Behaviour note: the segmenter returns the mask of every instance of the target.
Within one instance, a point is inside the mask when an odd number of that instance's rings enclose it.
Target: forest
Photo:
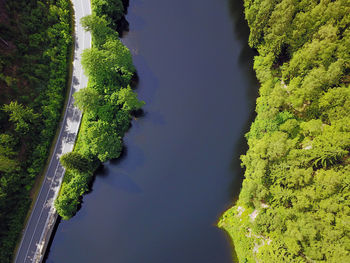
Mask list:
[[[132,90],[131,85],[135,72],[130,51],[121,43],[117,30],[119,21],[124,15],[124,4],[120,1],[106,1],[92,0],[92,14],[83,18],[81,22],[84,28],[92,33],[92,48],[84,50],[82,56],[83,69],[89,78],[88,86],[74,94],[75,104],[83,113],[82,121],[75,146],[73,151],[62,156],[60,160],[66,171],[59,195],[55,202],[55,207],[59,215],[64,219],[69,219],[75,214],[79,206],[83,194],[87,192],[95,171],[102,163],[120,156],[123,146],[122,139],[125,133],[129,128],[132,117],[145,103],[137,99],[137,94]]]
[[[256,118],[246,136],[249,148],[246,154],[241,157],[242,165],[245,169],[245,176],[239,198],[235,205],[223,214],[218,225],[225,229],[233,239],[236,252],[240,262],[350,262],[350,129],[350,2],[346,0],[244,0],[245,16],[250,28],[249,45],[258,51],[259,55],[254,58],[254,68],[260,84],[259,95],[256,105]]]
[[[0,103],[0,262],[10,262],[16,243],[19,239],[33,194],[32,188],[36,179],[40,179],[40,175],[44,167],[60,119],[68,81],[72,39],[71,32],[71,9],[70,2],[66,0],[52,0],[48,1],[32,0],[0,1],[0,88],[1,92]]]

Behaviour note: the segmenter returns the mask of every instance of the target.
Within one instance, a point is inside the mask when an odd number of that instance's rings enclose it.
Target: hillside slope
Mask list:
[[[254,67],[261,86],[256,108],[257,116],[246,136],[250,148],[245,155],[241,157],[245,172],[245,177],[239,198],[235,206],[225,212],[219,223],[232,237],[240,262],[350,262],[350,161],[349,157],[350,143],[350,2],[346,0],[301,0],[244,0],[245,14],[251,31],[249,39],[250,46],[257,49],[260,54],[255,58]]]
[[[30,0],[0,0],[0,142],[0,262],[9,262],[20,233],[31,201],[30,196],[34,182],[44,167],[49,151],[61,114],[68,77],[68,65],[72,40],[71,32],[70,5],[69,0],[52,0],[48,1]]]

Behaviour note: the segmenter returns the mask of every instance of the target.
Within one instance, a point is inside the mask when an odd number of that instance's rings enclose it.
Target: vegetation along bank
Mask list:
[[[81,22],[86,30],[90,31],[92,35],[92,48],[84,51],[82,57],[82,64],[85,72],[89,78],[88,86],[74,95],[75,103],[83,113],[81,125],[74,151],[61,156],[61,163],[66,169],[64,180],[58,197],[55,203],[56,210],[63,219],[69,219],[76,213],[83,194],[88,191],[95,170],[102,162],[120,157],[122,149],[122,139],[125,133],[129,128],[132,115],[144,105],[144,101],[139,101],[136,94],[130,87],[135,72],[130,51],[119,41],[119,35],[116,30],[119,29],[120,22],[128,5],[120,0],[101,1],[97,0],[92,0],[92,15],[84,17]]]
[[[301,0],[244,0],[246,19],[250,28],[249,45],[260,53],[254,60],[254,67],[261,86],[256,108],[257,116],[246,136],[249,148],[246,154],[241,157],[245,172],[245,177],[239,198],[235,206],[224,213],[218,224],[231,235],[240,262],[350,262],[350,161],[349,157],[350,143],[350,27],[350,2],[346,0]]]

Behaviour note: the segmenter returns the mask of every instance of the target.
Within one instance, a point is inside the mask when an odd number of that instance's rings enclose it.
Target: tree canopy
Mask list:
[[[68,61],[72,53],[71,16],[70,2],[66,0],[45,1],[39,0],[7,0],[0,3],[0,15],[1,19],[0,32],[0,88],[1,92],[0,101],[0,262],[5,263],[11,262],[12,255],[21,233],[31,200],[30,192],[37,177],[41,174],[48,156],[50,147],[60,120],[68,78],[69,65]]]
[[[254,67],[261,86],[256,108],[257,116],[247,136],[249,149],[241,158],[245,171],[245,178],[237,204],[223,215],[219,224],[227,230],[233,238],[236,251],[241,262],[350,262],[350,227],[348,223],[350,219],[350,165],[349,161],[350,139],[349,113],[350,109],[349,81],[350,67],[350,1],[342,0],[301,1],[291,0],[244,0],[246,18],[250,29],[249,44],[258,50],[259,54],[254,60]]]
[[[92,33],[93,47],[82,52],[82,65],[89,78],[88,86],[74,94],[75,103],[83,112],[83,117],[74,151],[61,157],[61,162],[67,170],[60,193],[55,203],[55,207],[64,220],[73,216],[78,209],[81,197],[87,190],[94,171],[100,163],[119,157],[123,149],[122,138],[129,127],[133,112],[139,109],[144,105],[143,101],[138,100],[137,95],[130,87],[130,83],[135,71],[130,52],[118,38],[118,34],[114,29],[115,19],[120,19],[119,12],[123,10],[120,6],[121,1],[93,0],[92,5],[93,14],[82,19],[82,23],[85,29]]]

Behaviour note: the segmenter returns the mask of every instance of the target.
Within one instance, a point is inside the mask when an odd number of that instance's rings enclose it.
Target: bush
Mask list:
[[[92,33],[93,48],[84,50],[82,57],[82,65],[89,78],[88,87],[75,93],[76,104],[83,112],[83,116],[76,145],[74,151],[61,157],[61,162],[66,168],[70,176],[65,176],[63,185],[55,205],[60,216],[64,219],[68,219],[76,213],[82,195],[88,190],[87,185],[99,163],[120,157],[122,149],[122,137],[129,127],[132,113],[143,106],[144,102],[138,100],[135,92],[131,90],[129,85],[135,70],[130,52],[121,42],[118,37],[118,33],[110,27],[115,18],[113,8],[120,8],[112,5],[117,1],[100,1],[94,0],[92,4],[93,14],[82,19],[83,26]]]

